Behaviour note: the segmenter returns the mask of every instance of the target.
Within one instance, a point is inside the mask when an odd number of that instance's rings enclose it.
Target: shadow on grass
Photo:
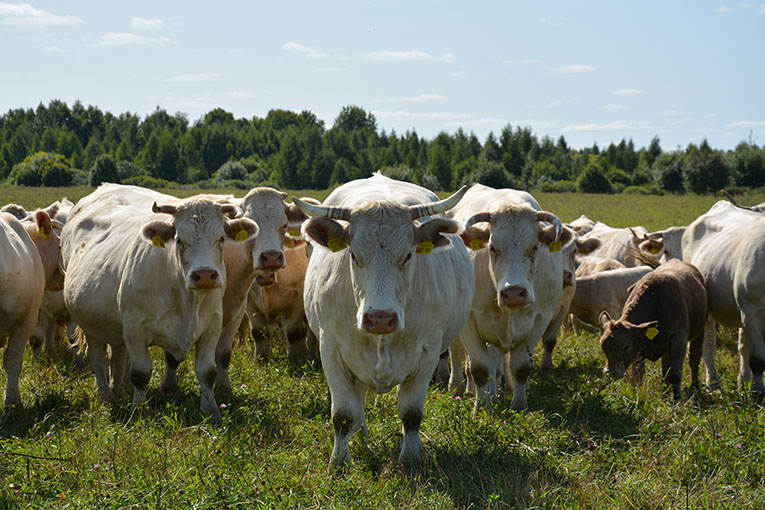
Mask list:
[[[57,392],[47,394],[35,400],[33,404],[0,409],[0,438],[8,438],[12,437],[27,438],[42,437],[48,429],[47,421],[53,422],[58,427],[64,428],[80,420],[81,414],[90,407],[90,401],[84,396],[73,399],[70,395]]]

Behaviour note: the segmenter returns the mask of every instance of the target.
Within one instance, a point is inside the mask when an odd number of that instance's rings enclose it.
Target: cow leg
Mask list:
[[[99,397],[107,402],[111,402],[115,401],[115,396],[109,384],[109,361],[107,355],[107,344],[96,338],[92,336],[87,338],[86,356],[96,379]]]
[[[234,337],[245,313],[243,306],[241,311],[235,315],[233,319],[221,330],[220,337],[215,348],[215,366],[216,370],[215,387],[222,398],[226,398],[232,396],[232,391],[228,369],[230,365]]]
[[[298,327],[292,326],[288,323],[285,328],[285,336],[287,340],[287,358],[289,362],[294,362],[307,358],[306,331],[302,324],[297,324]]]
[[[448,386],[450,373],[449,366],[449,351],[447,350],[440,355],[437,367],[435,372],[437,385],[443,388],[447,388]]]
[[[115,346],[111,345],[111,356],[109,361],[110,369],[110,387],[116,400],[124,395],[124,387],[126,371],[128,363],[127,356],[127,351],[124,345]]]
[[[744,389],[745,384],[752,381],[752,373],[749,361],[749,346],[745,340],[744,327],[738,329],[738,338],[739,368],[739,372],[737,384],[740,391]]]
[[[422,466],[422,456],[423,448],[420,435],[420,427],[424,411],[424,403],[430,377],[439,361],[431,352],[424,352],[417,372],[413,374],[400,385],[398,391],[398,401],[397,405],[398,415],[402,422],[403,429],[402,431],[403,437],[401,449],[398,461],[401,466],[419,470]]]
[[[765,397],[765,386],[763,383],[763,372],[765,372],[765,340],[763,337],[763,332],[757,320],[749,320],[749,316],[745,315],[743,323],[744,348],[741,352],[745,355],[751,370],[752,383],[751,387],[757,401],[762,401]]]
[[[533,357],[532,359],[533,346],[526,344],[521,344],[512,348],[510,352],[510,373],[512,377],[512,382],[513,394],[511,404],[511,409],[516,410],[522,410],[527,408],[527,385],[533,366]]]
[[[159,390],[163,397],[168,399],[178,391],[177,370],[181,360],[176,359],[170,351],[164,350],[164,374],[159,387]]]
[[[267,361],[270,359],[272,350],[271,337],[271,332],[269,331],[268,324],[265,317],[259,311],[252,314],[250,318],[252,327],[252,335],[255,342],[256,352],[256,356],[263,361]]]
[[[687,336],[687,332],[677,332],[670,341],[670,345],[669,350],[662,356],[662,368],[663,380],[671,389],[675,401],[678,402],[682,399],[681,385],[682,377],[682,368],[686,352],[688,348]]]
[[[306,330],[308,356],[310,361],[320,361],[319,348],[319,344],[318,339],[311,329],[306,320],[305,316],[303,316],[303,320],[305,324]]]
[[[36,316],[35,316],[25,322],[9,334],[8,341],[4,354],[3,363],[6,374],[6,393],[4,402],[5,406],[21,405],[21,400],[19,388],[19,381],[23,360],[23,355],[26,344],[34,328]]]
[[[699,369],[700,361],[703,355],[703,350],[705,338],[704,333],[701,333],[689,343],[688,350],[689,364],[691,371],[691,384],[695,389],[699,389]]]
[[[716,367],[717,339],[715,325],[712,320],[708,320],[705,325],[703,340],[703,349],[702,353],[704,362],[706,369],[706,378],[705,383],[711,390],[716,390],[721,388],[719,377]]]
[[[132,335],[126,332],[125,336],[125,343],[130,362],[130,379],[134,388],[132,404],[131,408],[134,410],[146,402],[146,390],[152,374],[152,361],[150,357],[148,349],[143,340],[142,336],[136,335]]]
[[[545,330],[542,336],[542,341],[544,349],[542,362],[540,368],[545,371],[549,371],[553,369],[552,356],[553,351],[557,343],[557,336],[568,314],[569,307],[561,303],[550,323]]]
[[[494,395],[491,392],[490,378],[496,377],[497,358],[498,352],[496,349],[487,349],[486,344],[480,339],[473,327],[464,327],[462,334],[463,344],[469,356],[468,391],[470,388],[471,378],[475,388],[475,399],[474,414],[477,414],[481,409],[486,408],[491,412],[491,400]],[[496,383],[494,387],[496,390]]]
[[[215,360],[217,343],[220,336],[221,329],[211,327],[201,336],[196,345],[195,371],[200,387],[200,405],[203,412],[211,417],[216,421],[220,419],[220,411],[217,405],[214,394],[213,387],[216,381],[216,367]],[[235,322],[235,329],[239,322]]]
[[[463,373],[463,369],[464,347],[460,336],[451,345],[448,350],[449,354],[450,372],[448,387],[450,391],[454,391],[458,395],[462,395],[465,391],[465,381]]]

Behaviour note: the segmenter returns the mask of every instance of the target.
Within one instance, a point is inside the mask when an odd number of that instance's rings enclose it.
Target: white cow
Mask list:
[[[633,241],[635,232],[640,235],[648,233],[644,227],[618,228],[611,227],[601,222],[597,222],[592,230],[585,235],[582,240],[592,237],[600,239],[601,243],[601,247],[590,253],[588,257],[602,258],[607,259],[614,259],[622,263],[627,267],[635,267],[643,264],[629,252],[635,248]]]
[[[476,291],[469,320],[461,334],[462,343],[469,356],[469,368],[475,387],[475,412],[496,392],[496,382],[489,379],[498,375],[503,354],[509,352],[513,391],[512,409],[526,408],[526,388],[533,365],[532,353],[552,318],[559,301],[563,285],[561,247],[572,240],[570,230],[564,230],[559,219],[551,213],[542,210],[529,194],[512,190],[499,190],[476,184],[466,194],[462,202],[450,212],[450,216],[465,225],[464,242],[474,250],[471,255],[476,281]],[[461,387],[461,370],[453,369],[450,387]],[[546,228],[541,223],[554,224]]]
[[[606,310],[612,318],[620,315],[629,294],[629,288],[653,269],[647,266],[641,266],[632,268],[620,268],[596,272],[591,274],[583,275],[577,275],[577,286],[568,311],[578,320],[596,328],[599,327],[599,314]]]
[[[3,362],[7,381],[4,405],[22,404],[18,384],[22,365],[24,348],[35,327],[44,290],[59,290],[63,282],[63,273],[61,268],[59,238],[53,229],[51,221],[47,213],[43,211],[36,211],[34,223],[23,224],[10,214],[0,212],[0,346],[7,341]]]
[[[64,299],[70,314],[87,336],[87,354],[102,398],[112,399],[122,391],[125,355],[130,359],[130,377],[134,386],[133,407],[143,403],[152,368],[148,347],[156,344],[175,360],[183,360],[193,346],[196,350],[195,371],[201,387],[201,407],[205,413],[220,416],[212,390],[216,375],[215,350],[222,324],[222,302],[227,276],[223,260],[223,246],[227,238],[242,240],[256,236],[258,225],[247,219],[227,220],[225,216],[237,213],[232,204],[221,204],[203,196],[181,200],[139,187],[105,184],[75,205],[62,234],[62,251],[69,275],[64,286]],[[107,345],[111,346],[111,387],[109,382],[106,352]]]
[[[306,314],[311,328],[318,336],[323,367],[331,395],[331,412],[335,438],[330,468],[349,462],[349,439],[359,428],[367,431],[364,409],[366,391],[387,392],[398,385],[398,414],[404,426],[399,463],[416,467],[422,462],[422,445],[419,432],[428,384],[441,355],[458,335],[468,316],[475,286],[468,254],[458,237],[446,235],[460,232],[461,224],[442,217],[422,219],[450,209],[462,197],[465,189],[440,202],[433,193],[421,187],[377,174],[370,178],[349,182],[334,190],[321,207],[292,199],[311,219],[305,222],[302,229],[315,243],[307,268],[304,295]]]

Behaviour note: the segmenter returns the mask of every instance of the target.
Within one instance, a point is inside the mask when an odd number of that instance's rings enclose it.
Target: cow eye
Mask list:
[[[529,257],[533,257],[536,255],[538,248],[537,244],[536,246],[535,244],[529,251]]]
[[[359,266],[359,263],[355,255],[356,254],[351,253],[351,258],[353,263],[357,266]]]
[[[218,244],[222,245],[225,241],[225,236],[221,236],[218,240]]]
[[[179,247],[184,247],[184,243],[180,238],[176,238],[176,242]]]
[[[629,351],[630,345],[628,344],[626,344],[623,349],[625,353]]]
[[[409,263],[412,257],[412,253],[408,253],[401,264],[402,267]]]
[[[287,231],[288,227],[288,224],[285,223],[285,224],[281,226],[279,230],[283,234]]]
[[[490,249],[491,254],[495,256],[499,256],[501,253],[494,245],[490,245],[489,249]]]

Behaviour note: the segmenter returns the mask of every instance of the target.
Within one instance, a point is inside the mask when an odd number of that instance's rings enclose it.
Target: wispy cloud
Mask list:
[[[549,71],[554,74],[576,74],[590,72],[595,71],[595,67],[588,65],[570,65],[564,66],[550,68]]]
[[[56,46],[46,46],[43,51],[47,53],[65,53],[67,50],[63,48]]]
[[[743,127],[746,128],[761,127],[765,127],[765,121],[745,121],[740,121],[735,122],[724,125],[727,128],[739,128]]]
[[[329,56],[328,54],[319,50],[315,48],[294,42],[288,40],[282,47],[284,50],[304,55],[305,56],[310,59],[323,59]]]
[[[130,25],[132,29],[141,30],[154,30],[159,29],[165,27],[165,23],[162,19],[158,18],[152,18],[132,17]]]
[[[644,94],[644,90],[635,88],[625,88],[621,89],[618,89],[613,91],[612,95],[640,95]]]
[[[11,25],[22,25],[42,27],[55,26],[77,25],[83,22],[81,18],[71,15],[58,15],[39,9],[37,9],[26,3],[15,3],[15,4],[0,2],[0,24]]]
[[[232,91],[227,94],[228,98],[241,100],[248,99],[252,99],[257,97],[256,93],[252,91]]]
[[[765,15],[765,4],[760,4],[758,9],[760,14],[763,15]]]
[[[207,94],[185,97],[180,97],[173,95],[158,96],[154,95],[147,96],[148,100],[161,106],[168,109],[177,109],[183,111],[187,110],[204,111],[208,111],[214,108],[222,105],[222,101]]]
[[[584,124],[568,125],[563,128],[563,132],[579,132],[602,131],[613,131],[636,130],[655,129],[655,127],[647,123],[621,120],[617,120],[606,124],[598,124],[592,123]]]
[[[196,73],[194,74],[191,73],[187,74],[183,74],[175,75],[171,77],[166,80],[167,82],[178,83],[191,83],[208,82],[214,80],[220,76],[218,73]]]
[[[153,37],[141,36],[130,33],[122,33],[108,32],[102,36],[96,46],[111,46],[134,45],[144,45],[148,44],[161,45],[171,44],[173,41],[167,37]]]
[[[660,112],[660,116],[665,117],[674,117],[672,118],[687,117],[694,115],[690,112],[687,112],[674,110],[665,110]]]
[[[544,104],[544,108],[549,109],[557,108],[558,107],[561,105],[561,101],[559,100],[554,100],[549,103],[545,105]]]
[[[415,103],[419,103],[437,101],[443,101],[448,99],[447,97],[439,94],[420,94],[420,95],[405,97],[388,98],[384,99],[374,99],[369,102],[376,103],[389,103],[394,102]]]
[[[505,119],[499,118],[487,117],[482,118],[478,118],[461,121],[448,122],[446,125],[452,127],[471,127],[496,126],[503,126],[508,123]]]
[[[610,111],[616,111],[627,110],[631,108],[630,106],[616,103],[611,103],[613,104],[609,104],[603,105],[598,108],[599,110]]]
[[[435,56],[419,50],[399,51],[389,51],[370,52],[361,54],[362,58],[367,60],[391,62],[408,61],[427,61],[450,62],[454,61],[456,57],[451,53],[445,53],[440,56]]]
[[[377,118],[394,119],[436,120],[450,120],[469,119],[475,117],[471,114],[463,114],[448,112],[420,112],[394,111],[376,110],[372,112]]]
[[[728,13],[733,11],[733,9],[732,7],[722,6],[720,7],[714,8],[715,12],[722,13]]]

